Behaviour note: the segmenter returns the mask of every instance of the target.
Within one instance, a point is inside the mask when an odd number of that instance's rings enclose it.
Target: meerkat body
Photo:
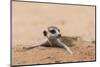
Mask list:
[[[71,55],[72,53],[71,49],[60,40],[61,35],[60,31],[57,27],[53,26],[49,26],[51,27],[48,27],[48,29],[43,31],[43,34],[47,39],[45,42],[39,45],[27,48],[28,49],[41,46],[48,47],[60,47],[66,49]]]

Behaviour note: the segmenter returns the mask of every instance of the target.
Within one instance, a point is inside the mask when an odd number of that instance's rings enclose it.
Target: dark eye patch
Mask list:
[[[51,30],[49,31],[53,34],[57,32],[55,30]]]
[[[60,32],[60,29],[57,30]]]

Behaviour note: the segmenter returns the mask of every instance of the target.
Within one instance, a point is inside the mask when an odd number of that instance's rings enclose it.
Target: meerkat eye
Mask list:
[[[57,30],[60,32],[60,29]]]
[[[57,32],[55,30],[51,30],[49,31],[53,34]]]

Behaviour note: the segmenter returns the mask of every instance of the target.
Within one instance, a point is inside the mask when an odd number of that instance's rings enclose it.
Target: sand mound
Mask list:
[[[26,51],[18,47],[14,47],[12,50],[12,61],[13,65],[20,65],[35,64],[40,64],[55,63],[59,63],[70,62],[85,61],[94,61],[95,59],[95,43],[84,41],[79,41],[76,39],[74,37],[74,41],[76,40],[76,41],[73,46],[70,47],[74,54],[72,55],[70,55],[67,51],[62,48],[52,47],[38,47],[28,50],[26,50]],[[66,43],[71,43],[69,44],[73,43],[73,38],[65,38],[64,37],[62,38],[66,40],[64,40],[65,42]],[[69,39],[69,41],[67,40]]]

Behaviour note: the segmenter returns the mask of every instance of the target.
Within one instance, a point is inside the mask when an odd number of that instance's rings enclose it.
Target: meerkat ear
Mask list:
[[[47,36],[47,31],[45,29],[43,32],[44,37],[45,36]]]

